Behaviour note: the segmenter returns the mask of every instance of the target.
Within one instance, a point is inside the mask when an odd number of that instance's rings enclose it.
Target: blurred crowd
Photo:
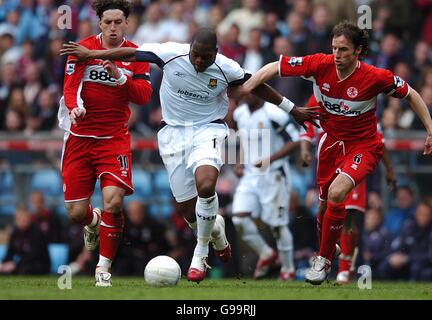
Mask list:
[[[163,0],[159,1],[133,0],[134,9],[129,18],[128,38],[137,44],[168,41],[189,42],[193,33],[200,27],[210,27],[218,30],[219,52],[236,61],[249,71],[254,72],[269,62],[278,60],[280,54],[299,56],[320,52],[331,53],[330,32],[335,23],[345,19],[355,21],[365,12],[357,13],[359,6],[368,5],[371,9],[370,47],[366,62],[391,70],[404,79],[419,92],[429,109],[432,109],[432,2],[423,0],[280,0],[276,1],[242,0]],[[62,94],[65,59],[58,54],[63,42],[80,40],[99,32],[98,21],[89,0],[56,1],[52,0],[0,0],[0,136],[7,137],[7,133],[19,134],[28,137],[39,132],[60,134],[57,124],[58,102]],[[382,200],[380,180],[371,178],[369,183],[368,210],[359,223],[362,233],[359,262],[372,265],[377,277],[397,279],[432,280],[432,208],[429,200],[419,196],[415,186],[404,184],[398,188],[392,208],[385,212]],[[58,217],[44,202],[43,192],[33,191],[27,204],[16,209],[13,231],[7,241],[8,251],[0,268],[0,272],[30,273],[26,261],[33,265],[31,273],[48,273],[49,269],[48,243],[66,243],[69,249],[68,262],[75,272],[90,273],[94,269],[95,257],[83,248],[80,228],[70,225]],[[194,236],[173,208],[170,221],[161,221],[150,214],[144,202],[134,200],[127,203],[127,226],[123,247],[115,264],[115,273],[141,275],[146,261],[157,254],[169,254],[177,259],[185,271],[194,245]],[[291,228],[294,235],[297,268],[307,264],[316,249],[315,228],[316,190],[300,179],[303,171],[294,159],[293,163],[298,169],[300,178],[291,205]],[[379,96],[377,110],[385,136],[391,136],[395,131],[423,129],[422,124],[403,100]],[[151,78],[154,91],[150,104],[143,106],[131,105],[130,129],[132,133],[147,137],[153,137],[161,119],[160,101],[157,95],[163,73],[152,65]],[[269,83],[297,104],[304,105],[312,92],[310,83],[299,78],[278,78]],[[235,238],[234,229],[230,221],[230,203],[236,182],[230,166],[225,167],[218,185],[222,206],[227,221],[228,237]],[[225,276],[252,273],[235,255],[234,267],[220,269]],[[65,3],[71,10],[71,29],[59,29],[59,20],[64,21],[64,12],[58,8]],[[19,163],[21,158],[3,150],[0,154],[0,163]],[[234,250],[243,250],[241,242],[234,244]],[[412,161],[403,157],[394,161]],[[236,107],[230,102],[230,113]],[[34,249],[35,241],[41,244]]]

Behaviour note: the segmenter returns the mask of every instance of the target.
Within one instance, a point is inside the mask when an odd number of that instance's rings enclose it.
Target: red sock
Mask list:
[[[354,250],[357,245],[357,237],[358,235],[356,231],[347,230],[343,229],[340,239],[341,254],[339,258],[339,272],[344,271],[349,271],[351,267]]]
[[[122,212],[114,214],[104,211],[102,215],[102,222],[99,229],[100,247],[100,255],[112,261],[114,259],[120,244],[122,240],[123,229],[124,225],[124,217]]]
[[[90,203],[87,209],[86,215],[84,219],[81,223],[82,227],[83,226],[89,225],[92,222],[94,214],[93,213],[93,208],[91,204]]]
[[[346,214],[345,205],[344,203],[335,203],[327,200],[327,208],[324,215],[322,223],[322,234],[321,239],[320,250],[319,255],[324,257],[332,262],[336,243],[339,239],[343,228]]]
[[[324,213],[318,212],[317,215],[317,234],[318,246],[322,245],[321,244],[322,230],[322,225],[323,217]]]

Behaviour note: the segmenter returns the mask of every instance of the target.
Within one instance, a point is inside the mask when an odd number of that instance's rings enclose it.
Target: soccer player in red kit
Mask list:
[[[339,265],[336,280],[339,284],[346,284],[350,282],[353,274],[352,269],[355,263],[358,247],[358,242],[359,238],[358,229],[355,222],[356,215],[365,213],[367,204],[367,195],[366,180],[362,180],[347,196],[344,202],[347,213],[339,241],[339,248],[335,249],[339,251]],[[301,146],[301,157],[304,166],[310,166],[312,162],[311,145],[314,140],[319,141],[325,132],[320,128],[315,127],[309,123],[304,123],[307,129],[300,134]],[[396,189],[396,179],[391,162],[386,149],[384,146],[383,161],[386,171],[386,179],[390,190]],[[317,230],[318,244],[321,240],[321,223],[326,206],[321,204],[324,200],[320,199],[320,203],[318,207],[317,218]],[[313,94],[307,102],[307,107],[314,107],[319,104]],[[383,137],[380,130],[378,130],[379,134]]]
[[[359,57],[367,55],[368,33],[349,22],[342,22],[335,26],[332,32],[332,54],[315,54],[302,57],[293,57],[281,56],[279,61],[267,64],[251,77],[238,92],[239,95],[248,93],[260,84],[270,79],[278,74],[282,77],[287,76],[301,76],[313,82],[314,94],[321,108],[322,117],[321,126],[325,132],[318,145],[318,157],[317,180],[320,198],[325,200],[326,209],[321,222],[322,230],[319,253],[314,259],[312,266],[305,277],[307,282],[318,285],[325,281],[330,271],[336,243],[342,231],[346,213],[344,201],[349,192],[374,170],[383,154],[383,142],[377,131],[377,119],[375,114],[377,94],[383,93],[399,98],[405,98],[421,120],[427,131],[423,155],[432,155],[432,122],[428,109],[418,93],[403,80],[388,70],[378,68],[359,61]]]
[[[78,62],[69,56],[65,71],[64,91],[58,115],[60,128],[66,129],[62,160],[62,174],[64,198],[68,214],[71,220],[84,226],[84,238],[86,247],[90,250],[95,250],[100,241],[100,255],[95,274],[96,286],[111,286],[111,265],[122,239],[124,220],[122,210],[124,196],[133,193],[131,165],[130,135],[128,131],[128,121],[130,116],[129,101],[143,106],[149,101],[152,91],[149,79],[149,64],[144,62],[135,62],[127,63],[97,60]],[[100,20],[99,25],[101,33],[82,40],[80,44],[90,49],[108,49],[122,47],[137,47],[131,42],[126,40],[124,36],[128,23],[127,19],[131,9],[128,0],[95,0],[93,6]],[[103,199],[103,210],[92,207],[90,201],[97,179],[100,179]]]

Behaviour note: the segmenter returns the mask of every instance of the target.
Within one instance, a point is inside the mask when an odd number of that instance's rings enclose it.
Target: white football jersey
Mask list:
[[[226,116],[228,108],[228,99],[226,91],[229,83],[243,79],[245,75],[245,72],[238,63],[220,54],[217,55],[214,63],[203,72],[196,72],[189,58],[190,45],[171,42],[161,44],[157,43],[149,44],[144,44],[137,49],[136,56],[153,54],[158,61],[157,63],[163,70],[163,77],[160,90],[160,96],[162,111],[162,118],[168,125],[177,126],[202,125],[207,124],[215,120],[222,119]]]
[[[260,169],[253,166],[257,161],[269,157],[277,151],[280,150],[287,141],[299,142],[299,132],[294,124],[290,121],[290,117],[287,113],[271,103],[265,102],[263,106],[252,113],[247,104],[243,104],[236,108],[232,116],[236,122],[238,127],[241,145],[244,153],[243,156],[246,173],[258,173]],[[274,161],[270,166],[271,171],[282,169],[288,174],[288,157]]]

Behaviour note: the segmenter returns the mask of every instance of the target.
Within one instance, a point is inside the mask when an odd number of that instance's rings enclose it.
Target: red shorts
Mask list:
[[[384,149],[382,138],[377,135],[376,138],[367,141],[347,142],[332,139],[325,133],[320,140],[318,148],[318,154],[317,183],[321,200],[326,200],[329,186],[338,174],[344,174],[349,177],[355,186],[361,183],[368,174],[372,173],[382,156]]]
[[[100,179],[101,188],[108,186],[115,186],[125,189],[126,195],[133,194],[131,166],[130,135],[127,134],[109,139],[99,139],[83,137],[77,137],[71,134],[65,142],[62,160],[62,174],[64,198],[66,202],[84,200],[90,198],[94,191],[96,180]]]
[[[366,181],[365,179],[362,181],[357,185],[355,187],[347,196],[345,200],[345,208],[348,209],[352,209],[360,211],[364,213],[366,210]]]

